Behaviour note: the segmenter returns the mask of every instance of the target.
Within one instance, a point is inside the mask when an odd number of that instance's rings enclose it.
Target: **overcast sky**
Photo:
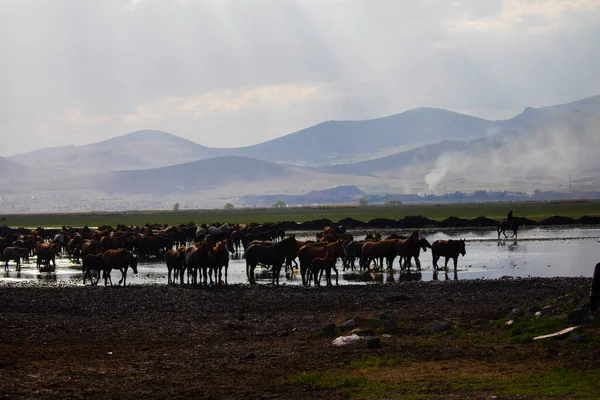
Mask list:
[[[600,94],[600,51],[600,0],[511,1],[489,0],[458,1],[344,0],[85,0],[0,0],[0,155],[9,155],[43,147],[89,143],[145,128],[164,130],[208,146],[231,147],[259,143],[329,119],[365,119],[393,114],[421,106],[438,107],[492,119],[509,118],[526,107],[551,105]]]

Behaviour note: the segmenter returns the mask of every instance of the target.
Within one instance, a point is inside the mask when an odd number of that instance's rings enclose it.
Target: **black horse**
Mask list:
[[[515,241],[518,237],[517,235],[520,224],[519,218],[514,218],[511,220],[503,220],[497,227],[498,236],[498,240],[500,240],[500,235],[503,234],[505,239],[506,237],[507,239],[506,230],[514,232],[511,238],[515,238]]]

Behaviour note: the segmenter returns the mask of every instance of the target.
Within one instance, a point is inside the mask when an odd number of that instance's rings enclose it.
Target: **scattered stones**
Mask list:
[[[523,315],[523,311],[522,310],[518,308],[514,308],[511,312],[513,315],[517,316],[521,316]]]
[[[528,311],[531,313],[535,313],[539,312],[540,308],[536,305],[532,306],[531,306]]]
[[[319,336],[334,336],[336,333],[336,328],[335,324],[329,324],[327,325],[319,328],[315,328],[310,331],[310,336],[316,337]]]
[[[367,337],[366,339],[365,337],[367,348],[380,348],[380,338],[376,337]]]
[[[355,320],[354,319],[350,319],[338,325],[337,328],[338,328],[342,331],[350,331],[356,328],[357,326],[357,324]]]
[[[444,322],[435,322],[427,326],[424,330],[424,332],[430,334],[443,332],[451,328],[451,323],[447,321],[442,321]]]
[[[542,315],[546,315],[553,314],[554,311],[554,307],[550,305],[546,305],[548,306],[543,307],[541,311]]]

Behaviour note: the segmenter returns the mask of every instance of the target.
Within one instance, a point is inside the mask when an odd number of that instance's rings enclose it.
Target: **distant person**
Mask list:
[[[508,213],[507,216],[507,222],[511,223],[513,219],[513,209],[511,208]]]
[[[591,286],[590,297],[589,302],[590,300],[590,310],[593,315],[597,313],[598,302],[600,295],[600,262],[595,265]]]

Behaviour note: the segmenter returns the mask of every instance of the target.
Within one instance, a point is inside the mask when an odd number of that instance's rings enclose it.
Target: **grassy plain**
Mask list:
[[[335,222],[347,217],[363,221],[368,221],[375,218],[388,218],[397,220],[407,216],[422,216],[440,221],[451,216],[470,219],[482,216],[498,220],[504,219],[509,208],[514,208],[514,216],[522,216],[537,221],[556,215],[577,218],[587,215],[592,216],[600,216],[600,201],[584,201],[501,203],[479,203],[424,205],[406,205],[393,207],[383,206],[342,206],[263,208],[249,208],[228,210],[191,210],[169,211],[164,210],[148,211],[66,213],[13,214],[5,215],[4,223],[12,227],[57,226],[63,225],[78,226],[91,226],[123,224],[128,225],[143,225],[147,223],[175,224],[193,221],[198,224],[219,222],[224,223],[244,223],[252,221],[260,223],[286,221],[300,222],[324,218],[330,219]]]

